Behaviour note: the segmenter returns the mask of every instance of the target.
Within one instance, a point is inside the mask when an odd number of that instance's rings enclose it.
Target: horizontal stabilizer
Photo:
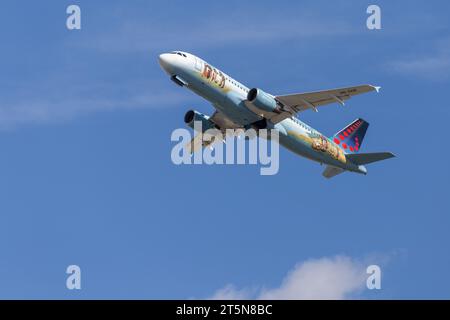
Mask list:
[[[328,165],[324,171],[322,175],[326,178],[331,178],[345,171],[345,170],[341,168]]]
[[[358,165],[362,165],[371,163],[395,157],[395,155],[389,152],[380,152],[378,153],[366,153],[352,154],[348,154],[347,153],[346,158],[353,163]]]

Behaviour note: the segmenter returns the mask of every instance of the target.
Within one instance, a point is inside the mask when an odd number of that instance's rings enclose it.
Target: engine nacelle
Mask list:
[[[202,133],[203,133],[209,129],[211,129],[216,128],[216,127],[215,123],[210,120],[208,116],[194,110],[190,110],[185,114],[184,118],[184,122],[190,127],[195,130],[200,129],[194,125],[194,122],[200,122],[201,124],[201,129]]]
[[[252,88],[248,93],[247,98],[247,100],[251,102],[255,107],[263,111],[268,112],[277,112],[281,109],[278,105],[276,100],[271,96],[260,89],[256,88]]]

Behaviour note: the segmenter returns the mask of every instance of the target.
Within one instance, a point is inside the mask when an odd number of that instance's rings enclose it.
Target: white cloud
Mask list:
[[[170,83],[166,83],[167,89],[158,88],[161,86],[151,85],[145,86],[141,84],[127,86],[123,85],[105,85],[99,86],[88,84],[79,86],[63,85],[49,82],[41,84],[28,85],[28,90],[23,91],[28,93],[21,96],[0,97],[0,130],[15,128],[20,125],[35,124],[58,123],[71,120],[75,118],[95,112],[125,109],[156,108],[171,106],[190,101],[189,95],[181,91],[177,92],[170,89]],[[56,88],[63,88],[66,90],[52,91],[46,90],[45,87]]]
[[[358,293],[365,287],[367,278],[366,271],[366,266],[360,261],[344,256],[338,256],[329,258],[313,259],[297,264],[286,276],[279,287],[271,288],[249,289],[250,288],[238,289],[232,285],[228,285],[214,293],[210,298],[213,299],[306,299],[345,299],[350,298]]]
[[[397,61],[391,64],[394,70],[400,73],[414,75],[429,77],[435,77],[439,78],[447,76],[450,69],[450,55],[444,54],[440,54],[440,55],[428,57],[424,57],[413,59],[401,61]]]
[[[438,44],[433,52],[427,55],[418,56],[400,59],[386,64],[389,69],[401,74],[423,77],[431,79],[440,79],[447,78],[450,71],[450,39],[445,39]]]
[[[246,288],[242,289],[237,289],[234,285],[228,284],[230,285],[227,285],[223,288],[216,291],[210,298],[212,300],[240,300],[249,299],[254,295],[256,290],[254,289],[250,289]]]

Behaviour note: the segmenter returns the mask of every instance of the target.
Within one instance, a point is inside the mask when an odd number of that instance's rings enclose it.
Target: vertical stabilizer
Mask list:
[[[360,149],[365,135],[369,125],[369,123],[362,119],[358,118],[343,129],[334,135],[333,140],[334,142],[342,147],[346,153],[357,153]]]

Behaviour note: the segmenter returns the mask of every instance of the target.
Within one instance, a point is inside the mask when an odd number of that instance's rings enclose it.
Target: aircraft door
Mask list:
[[[194,66],[196,71],[201,72],[202,70],[202,64],[203,64],[201,60],[196,57],[195,58],[195,63],[194,61],[195,65]]]

